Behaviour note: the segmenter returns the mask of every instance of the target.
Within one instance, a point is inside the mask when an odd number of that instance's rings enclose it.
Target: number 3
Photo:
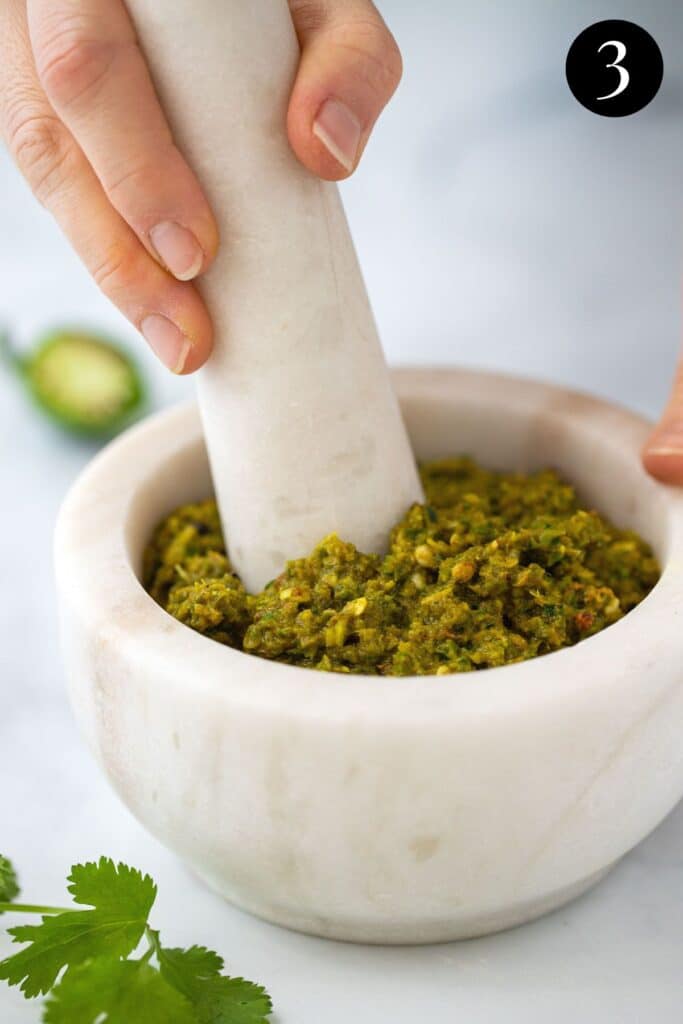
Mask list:
[[[595,98],[598,100],[605,100],[613,98],[621,94],[628,87],[630,80],[630,75],[628,70],[620,64],[626,55],[627,50],[625,45],[621,42],[617,40],[605,41],[597,50],[598,54],[606,47],[611,46],[615,47],[617,55],[614,62],[606,65],[606,68],[615,68],[619,73],[619,83],[616,89],[606,95]]]

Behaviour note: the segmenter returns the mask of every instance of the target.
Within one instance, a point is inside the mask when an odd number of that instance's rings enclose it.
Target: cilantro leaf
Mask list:
[[[198,1024],[266,1024],[267,1018],[272,1010],[272,1002],[264,988],[242,978],[219,976],[204,985],[194,1001]]]
[[[273,1007],[265,989],[241,978],[225,977],[223,959],[216,953],[199,945],[186,949],[162,947],[158,934],[147,923],[158,890],[149,875],[102,857],[99,862],[73,866],[68,887],[76,905],[90,909],[64,909],[15,903],[11,909],[24,913],[41,914],[41,924],[8,929],[15,942],[26,944],[18,953],[0,962],[0,979],[21,987],[26,998],[48,993],[43,1016],[44,1024],[266,1024]],[[7,905],[19,892],[16,877],[10,861],[0,856],[0,903]],[[140,959],[129,959],[145,935],[148,949]]]
[[[98,863],[79,864],[72,867],[68,888],[76,903],[94,907],[101,911],[117,914],[129,914],[146,920],[156,897],[157,887],[149,875],[144,875],[138,870],[121,863],[117,865],[109,858],[101,857]]]
[[[0,902],[10,902],[16,898],[20,891],[15,871],[11,862],[4,856],[0,854]]]
[[[191,1000],[198,987],[204,982],[220,975],[224,965],[223,958],[213,951],[196,945],[187,949],[167,948],[161,946],[158,932],[154,932],[155,948],[162,972],[169,982]]]
[[[196,1012],[197,1024],[264,1024],[272,1009],[272,1003],[265,989],[241,978],[232,978],[221,975],[224,960],[215,953],[202,947],[193,946],[189,949],[165,948],[158,943],[158,933],[156,939],[156,950],[162,976],[191,1002]]]
[[[16,943],[28,943],[26,948],[0,963],[0,980],[6,980],[11,985],[21,984],[21,988],[27,998],[49,992],[62,970],[101,956],[127,957],[141,941],[156,894],[156,887],[150,878],[124,865],[115,866],[111,860],[102,857],[99,862],[73,866],[69,889],[76,903],[94,908],[86,911],[69,911],[53,916],[43,916],[41,925],[19,926],[8,930]]]
[[[179,992],[166,982],[157,970],[142,961],[122,961],[102,959],[69,969],[46,1001],[43,1018],[45,1024],[150,1024],[196,1024],[196,1016],[189,1002]]]

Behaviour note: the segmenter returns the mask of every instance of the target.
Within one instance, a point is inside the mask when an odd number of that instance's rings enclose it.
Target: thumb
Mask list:
[[[672,484],[683,485],[683,358],[679,364],[671,395],[661,420],[648,439],[643,450],[643,462],[648,472],[661,481]]]
[[[302,55],[289,106],[287,124],[290,143],[299,160],[316,175],[328,180],[337,180],[347,177],[356,167],[377,118],[397,87],[402,73],[401,55],[396,43],[373,3],[368,0],[288,0],[302,51]]]

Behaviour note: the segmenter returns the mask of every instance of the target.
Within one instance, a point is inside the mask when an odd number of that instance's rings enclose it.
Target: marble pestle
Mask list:
[[[286,109],[298,59],[298,46],[286,0],[128,0],[129,9],[177,141],[199,176],[216,215],[221,236],[220,254],[200,285],[215,324],[215,350],[198,377],[199,400],[215,489],[233,564],[250,590],[257,590],[282,570],[286,559],[306,555],[320,539],[333,530],[365,551],[382,551],[389,528],[422,493],[413,457],[392,387],[336,184],[320,181],[299,165],[286,139]]]

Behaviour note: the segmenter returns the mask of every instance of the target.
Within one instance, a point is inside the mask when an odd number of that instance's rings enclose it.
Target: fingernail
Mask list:
[[[361,135],[361,125],[359,121],[349,108],[339,100],[331,98],[323,103],[313,124],[313,133],[323,144],[331,154],[346,170],[351,171],[354,167]]]
[[[645,450],[645,455],[676,456],[683,456],[683,442],[680,442],[669,445],[658,442],[656,444],[647,446]]]
[[[683,427],[677,428],[665,427],[655,433],[646,444],[645,448],[646,454],[652,454],[670,456],[679,456],[683,455]]]
[[[192,349],[192,343],[172,321],[159,314],[151,314],[144,318],[140,325],[143,335],[154,352],[165,366],[173,372],[179,374],[183,372],[189,355]]]
[[[188,281],[196,277],[202,266],[204,259],[204,253],[193,233],[175,222],[169,221],[164,221],[152,228],[149,233],[152,244],[159,258],[177,280]]]

